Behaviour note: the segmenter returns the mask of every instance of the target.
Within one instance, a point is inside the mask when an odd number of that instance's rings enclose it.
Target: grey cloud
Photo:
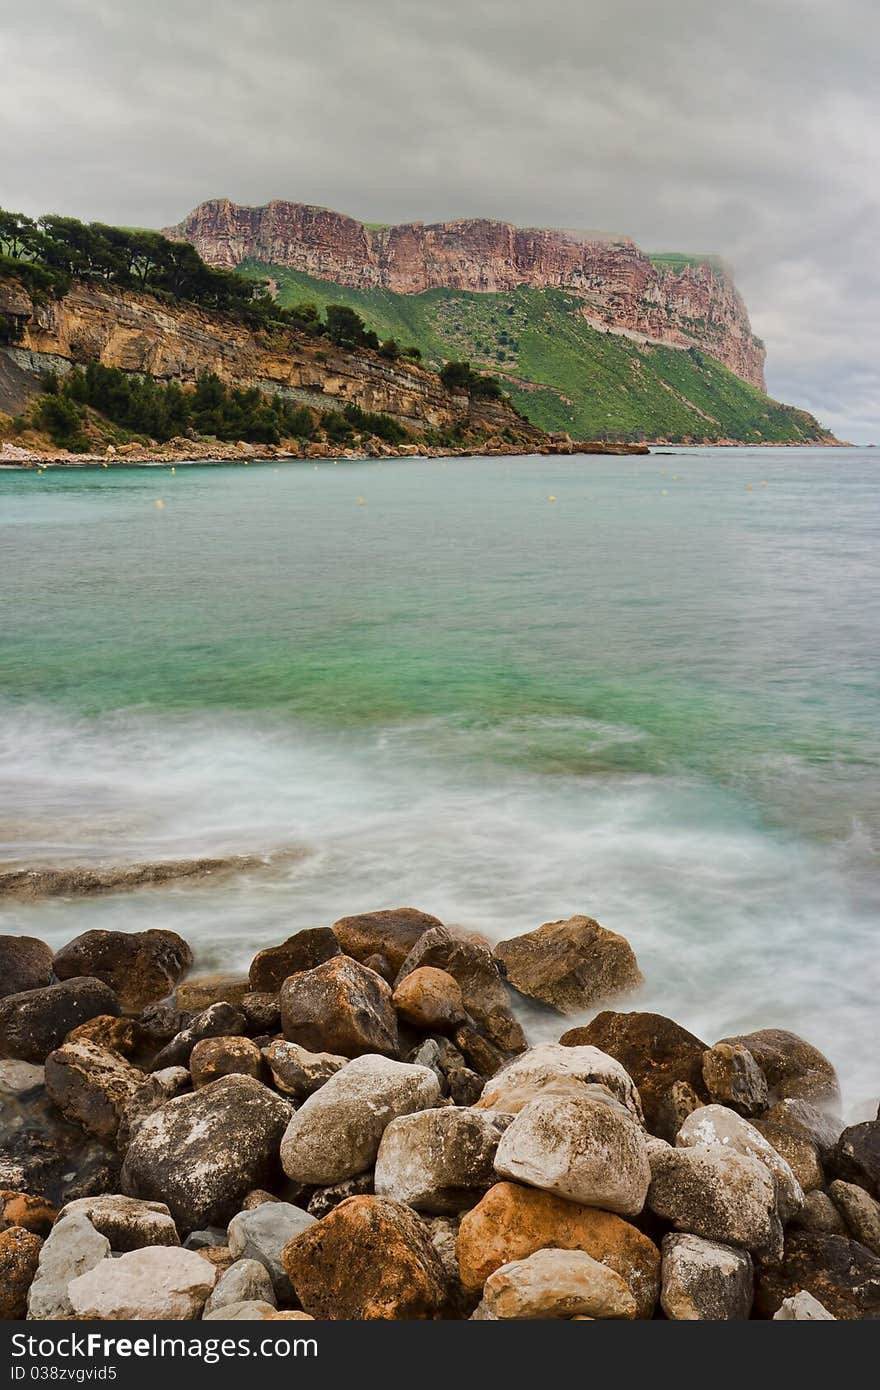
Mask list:
[[[880,438],[880,373],[874,364],[880,288],[876,251],[880,232],[878,48],[880,8],[871,0],[597,0],[325,0],[320,6],[301,0],[150,0],[45,0],[29,8],[1,0],[0,203],[36,213],[53,210],[128,224],[161,226],[206,197],[222,195],[253,204],[278,196],[332,206],[372,221],[486,215],[527,223],[623,231],[648,248],[718,252],[732,264],[768,351],[768,383],[773,393],[808,407],[849,438]]]

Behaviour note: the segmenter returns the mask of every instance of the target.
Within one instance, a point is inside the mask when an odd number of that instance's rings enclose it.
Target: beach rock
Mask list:
[[[153,1063],[153,1071],[173,1066],[187,1066],[193,1049],[198,1042],[206,1038],[240,1036],[245,1033],[245,1020],[242,1012],[224,1000],[210,1005],[192,1019],[188,1026],[174,1036],[155,1057]]]
[[[655,1112],[654,1125],[657,1137],[668,1135],[673,1138],[689,1115],[706,1103],[702,1100],[688,1083],[683,1081],[676,1081],[669,1087],[661,1098]]]
[[[281,1027],[280,997],[279,993],[249,992],[242,997],[238,1006],[244,1017],[248,1032],[262,1034],[279,1032]]]
[[[0,1231],[13,1227],[20,1227],[43,1238],[48,1234],[58,1214],[54,1205],[42,1197],[25,1192],[5,1190],[0,1192]]]
[[[126,1105],[121,1116],[117,1133],[117,1147],[122,1154],[127,1150],[138,1128],[145,1118],[163,1106],[166,1102],[191,1089],[191,1077],[188,1069],[181,1067],[169,1067],[146,1075]]]
[[[757,1129],[742,1117],[725,1107],[713,1104],[701,1108],[689,1116],[676,1137],[676,1147],[684,1148],[716,1146],[758,1159],[769,1171],[777,1184],[779,1217],[785,1224],[801,1209],[804,1194],[789,1164]]]
[[[578,1205],[537,1189],[499,1181],[461,1221],[456,1246],[460,1280],[466,1290],[475,1293],[482,1289],[488,1277],[503,1265],[523,1259],[542,1248],[581,1250],[615,1271],[623,1278],[635,1298],[638,1318],[652,1318],[660,1287],[660,1252],[651,1240],[635,1227],[612,1213]]]
[[[487,1040],[504,1054],[520,1053],[526,1046],[525,1037],[511,1007],[511,995],[497,962],[488,947],[475,941],[456,936],[442,926],[435,926],[420,936],[399,968],[396,985],[418,968],[429,967],[440,969],[451,975],[461,988],[465,1009]]]
[[[451,1107],[421,1111],[392,1120],[385,1130],[379,1147],[375,1169],[375,1195],[393,1197],[419,1211],[439,1215],[458,1212],[472,1206],[495,1181],[494,1160],[499,1141],[510,1122],[511,1117],[487,1111]]]
[[[724,1244],[739,1246],[760,1258],[777,1259],[782,1253],[782,1229],[777,1210],[776,1183],[769,1170],[758,1158],[716,1144],[709,1146],[655,1150],[651,1157],[652,1180],[646,1205],[657,1215],[671,1222],[676,1229]]]
[[[100,1234],[107,1239],[113,1252],[125,1252],[152,1245],[175,1246],[180,1244],[178,1233],[168,1208],[163,1202],[142,1200],[117,1194],[109,1194],[78,1199],[67,1204],[60,1213],[60,1219],[74,1214],[84,1216]]]
[[[551,1043],[541,1043],[510,1062],[485,1085],[477,1106],[516,1114],[551,1085],[556,1086],[556,1093],[561,1094],[565,1087],[556,1084],[571,1082],[604,1087],[641,1123],[642,1111],[638,1094],[631,1078],[618,1061],[593,1046],[574,1047]]]
[[[180,1010],[194,1014],[200,1014],[214,1005],[222,1004],[237,1007],[251,988],[248,977],[237,973],[216,972],[188,979],[178,986],[176,997],[177,1006]]]
[[[773,1320],[837,1320],[811,1294],[803,1290],[792,1297],[785,1299],[778,1310],[773,1316]]]
[[[343,953],[332,928],[316,928],[303,930],[290,937],[280,945],[262,950],[254,957],[249,970],[250,990],[277,994],[286,979],[291,975],[307,971]]]
[[[3,1057],[41,1064],[50,1052],[59,1047],[71,1029],[99,1014],[118,1014],[119,1006],[113,991],[97,978],[82,977],[32,990],[9,995],[0,1001],[0,1053]]]
[[[836,1234],[845,1236],[849,1234],[847,1225],[831,1198],[826,1192],[818,1190],[806,1192],[804,1204],[799,1213],[793,1218],[792,1225],[805,1230],[823,1234]]]
[[[4,1096],[19,1103],[26,1103],[28,1099],[44,1089],[45,1071],[43,1066],[17,1060],[0,1060],[0,1099]]]
[[[139,1041],[135,1023],[130,1017],[119,1017],[111,1015],[98,1015],[75,1028],[67,1035],[65,1042],[69,1044],[86,1042],[116,1053],[122,1057],[129,1057],[135,1052]]]
[[[274,1307],[276,1300],[271,1277],[262,1263],[254,1259],[242,1258],[236,1260],[219,1278],[204,1308],[204,1317],[221,1309],[244,1302],[258,1301]]]
[[[399,971],[412,948],[427,931],[444,927],[437,918],[412,908],[399,908],[346,917],[334,923],[333,932],[343,951],[355,959],[363,962],[374,953],[384,956],[395,973]]]
[[[835,1147],[830,1166],[835,1177],[862,1187],[872,1196],[880,1196],[880,1120],[871,1120],[849,1127],[842,1132]]]
[[[53,953],[45,943],[31,936],[0,935],[0,998],[45,987],[50,984],[53,976]]]
[[[785,1300],[805,1290],[818,1300],[835,1319],[845,1320],[878,1319],[880,1315],[880,1259],[860,1243],[839,1235],[824,1235],[792,1229],[787,1233],[783,1258],[779,1264],[756,1269],[755,1312],[759,1317],[772,1318]]]
[[[634,1319],[637,1314],[636,1302],[624,1279],[607,1265],[595,1260],[583,1251],[543,1248],[523,1259],[506,1264],[490,1275],[484,1287],[483,1303],[487,1312],[497,1319],[567,1319],[578,1315],[603,1319]]]
[[[570,1030],[559,1040],[564,1047],[595,1047],[618,1061],[637,1087],[647,1126],[652,1133],[671,1141],[677,1131],[678,1109],[670,1104],[669,1092],[675,1083],[683,1081],[702,1102],[708,1099],[702,1072],[702,1061],[707,1045],[672,1020],[657,1014],[642,1012],[618,1012],[606,1010],[598,1014],[587,1026]]]
[[[315,1218],[300,1208],[285,1202],[269,1202],[247,1211],[241,1211],[230,1221],[228,1229],[228,1245],[231,1253],[236,1260],[256,1261],[266,1270],[278,1298],[291,1299],[292,1291],[281,1260],[281,1252],[290,1241],[314,1224]]]
[[[180,1248],[152,1246],[126,1253],[113,1260],[105,1260],[70,1282],[68,1295],[73,1313],[79,1319],[133,1320],[190,1320],[200,1317],[204,1305],[218,1278],[218,1271],[197,1253]]]
[[[333,1320],[422,1319],[440,1316],[449,1295],[441,1261],[432,1246],[423,1222],[405,1205],[382,1196],[359,1196],[350,1198],[289,1243],[282,1252],[282,1262],[302,1308],[316,1318]]]
[[[104,1236],[98,1233],[87,1218],[79,1212],[60,1217],[40,1250],[37,1271],[29,1290],[27,1304],[27,1316],[31,1319],[55,1319],[69,1316],[73,1307],[68,1297],[68,1287],[71,1281],[103,1261],[110,1253],[110,1243]]]
[[[822,1188],[826,1179],[816,1146],[802,1134],[793,1132],[790,1128],[771,1123],[762,1118],[756,1118],[752,1123],[755,1128],[787,1162],[804,1193]]]
[[[461,1023],[454,1029],[452,1035],[454,1043],[469,1067],[486,1080],[494,1076],[505,1062],[508,1056],[469,1023]]]
[[[400,1017],[411,1026],[428,1031],[449,1032],[463,1021],[465,1013],[462,991],[458,983],[448,972],[431,967],[419,967],[403,979],[393,993],[393,1003]]]
[[[408,1057],[408,1061],[431,1066],[438,1072],[442,1088],[457,1105],[472,1106],[480,1099],[486,1079],[466,1064],[464,1057],[457,1047],[447,1038],[439,1036],[425,1040],[422,1046],[431,1046],[436,1050],[431,1061],[424,1061],[414,1053]]]
[[[194,1047],[190,1055],[189,1066],[194,1088],[198,1089],[222,1076],[233,1075],[247,1075],[259,1080],[263,1073],[263,1060],[260,1048],[249,1039],[239,1036],[220,1036],[200,1040]]]
[[[24,1319],[26,1315],[28,1292],[37,1270],[40,1252],[43,1242],[39,1236],[21,1227],[13,1226],[0,1232],[0,1320]]]
[[[830,1184],[829,1194],[837,1210],[842,1216],[849,1234],[875,1255],[880,1256],[880,1204],[861,1187],[841,1180],[836,1180]]]
[[[328,1052],[353,1057],[369,1054],[395,1055],[399,1047],[397,1021],[389,985],[378,975],[350,957],[337,956],[314,968],[288,978],[281,989],[281,1016],[285,1038],[313,1052]]]
[[[638,1214],[643,1208],[651,1177],[643,1131],[619,1103],[584,1097],[560,1098],[540,1095],[516,1115],[500,1141],[495,1159],[495,1169],[499,1174],[582,1204],[597,1207],[625,1216]]]
[[[309,1200],[307,1208],[309,1214],[318,1219],[322,1218],[347,1198],[358,1195],[374,1195],[373,1173],[369,1172],[341,1182],[316,1189]]]
[[[705,1086],[711,1101],[726,1106],[744,1116],[757,1116],[767,1109],[769,1093],[766,1078],[748,1048],[739,1044],[718,1043],[703,1054],[702,1070]]]
[[[766,1077],[772,1103],[784,1098],[798,1098],[837,1109],[840,1105],[839,1083],[833,1066],[820,1051],[793,1033],[780,1029],[763,1029],[750,1034],[731,1037],[720,1040],[726,1044],[746,1046]]]
[[[509,981],[521,993],[565,1014],[592,1007],[639,988],[643,981],[633,950],[625,938],[606,929],[589,916],[574,916],[569,919],[547,923],[527,934],[498,943],[494,951],[495,957],[501,961]]]
[[[223,1305],[208,1311],[206,1306],[206,1310],[203,1314],[203,1320],[220,1320],[224,1321],[245,1320],[266,1320],[273,1316],[277,1316],[277,1312],[273,1304],[262,1300],[249,1300],[236,1303]]]
[[[386,1125],[397,1117],[435,1106],[440,1097],[439,1083],[431,1070],[376,1056],[364,1056],[343,1067],[304,1103],[291,1119],[281,1143],[281,1162],[288,1177],[297,1182],[322,1187],[354,1177],[373,1166]]]
[[[280,1091],[302,1101],[312,1094],[349,1062],[349,1058],[325,1052],[317,1053],[310,1052],[297,1044],[277,1039],[263,1049],[263,1055],[269,1067],[275,1084]]]
[[[147,1006],[136,1020],[139,1034],[144,1045],[149,1045],[156,1049],[162,1047],[191,1024],[195,1015],[179,1009],[168,999]]]
[[[128,1195],[166,1201],[179,1228],[186,1231],[229,1220],[248,1191],[268,1184],[276,1170],[278,1147],[290,1114],[289,1104],[252,1077],[238,1075],[219,1078],[195,1093],[173,1099],[143,1120],[133,1139],[122,1168],[121,1188]]]
[[[180,978],[192,964],[192,952],[185,940],[173,931],[153,929],[141,932],[90,930],[65,945],[54,957],[54,972],[61,981],[83,976],[100,979],[114,991],[124,1013],[137,1014],[149,1003],[162,999],[171,993]]]
[[[86,1131],[103,1140],[113,1140],[116,1136],[123,1112],[146,1078],[145,1073],[134,1067],[116,1052],[87,1041],[65,1043],[47,1056],[45,1064],[45,1082],[48,1095],[59,1111],[69,1120],[82,1126]]]
[[[380,953],[375,953],[366,957],[362,963],[379,975],[393,986],[396,978],[396,970],[386,956]]]
[[[752,1306],[754,1278],[752,1260],[747,1252],[690,1234],[670,1234],[664,1236],[662,1248],[662,1282],[661,1305],[668,1319],[675,1320],[748,1320]]]
[[[226,1248],[226,1230],[222,1227],[213,1226],[204,1229],[192,1231],[183,1242],[183,1248],[205,1253],[222,1248]],[[230,1251],[230,1264],[235,1260]]]
[[[787,1130],[793,1135],[805,1139],[816,1148],[820,1160],[823,1164],[830,1160],[843,1128],[843,1123],[827,1110],[819,1108],[804,1100],[797,1098],[787,1098],[776,1102],[761,1118],[761,1123],[772,1124]]]
[[[81,1127],[65,1120],[50,1099],[43,1084],[44,1069],[21,1062],[0,1063],[0,1187],[5,1191],[28,1193],[58,1206],[71,1199],[100,1191],[113,1190],[118,1182],[119,1157],[104,1143],[85,1133]]]

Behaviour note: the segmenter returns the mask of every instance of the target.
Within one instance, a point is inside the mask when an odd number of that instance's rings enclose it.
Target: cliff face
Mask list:
[[[388,413],[415,430],[448,428],[461,422],[486,435],[508,429],[524,441],[544,439],[543,433],[520,419],[504,401],[476,401],[446,391],[434,375],[407,361],[391,362],[372,352],[347,352],[326,342],[286,333],[277,335],[253,331],[235,321],[185,306],[167,308],[153,297],[79,281],[63,299],[37,303],[20,287],[0,284],[0,318],[8,344],[2,352],[19,372],[35,377],[38,372],[91,361],[184,384],[194,383],[203,372],[213,372],[230,385],[288,394],[305,404],[322,409],[340,409],[349,402],[369,411]]]
[[[585,318],[597,326],[674,346],[697,346],[717,358],[743,379],[764,390],[764,348],[751,332],[746,306],[727,272],[712,262],[657,264],[627,238],[604,238],[574,231],[515,227],[510,224],[480,219],[371,228],[351,218],[325,209],[276,200],[262,207],[242,207],[224,199],[202,203],[177,226],[164,229],[167,236],[191,242],[207,263],[232,268],[248,258],[289,267],[312,277],[360,289],[382,287],[403,294],[417,294],[436,287],[500,293],[524,284],[536,288],[566,288],[583,298]]]

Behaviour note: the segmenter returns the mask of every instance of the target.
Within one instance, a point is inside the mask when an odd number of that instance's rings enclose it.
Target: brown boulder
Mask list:
[[[281,1252],[281,1261],[303,1309],[319,1319],[340,1320],[423,1319],[440,1317],[449,1293],[441,1261],[432,1246],[424,1223],[406,1206],[388,1198],[357,1195],[342,1202],[326,1216],[289,1242]]]
[[[131,933],[119,931],[91,930],[74,939],[55,954],[54,973],[62,980],[87,975],[104,981],[118,996],[123,1012],[138,1013],[148,1004],[168,996],[192,962],[192,952],[182,937],[169,930],[152,930]]]
[[[782,1263],[756,1268],[755,1311],[759,1317],[772,1318],[785,1300],[805,1290],[818,1300],[834,1318],[844,1320],[877,1319],[880,1315],[880,1259],[859,1243],[841,1236],[794,1230],[787,1234]]]
[[[880,1118],[849,1127],[840,1135],[831,1160],[831,1166],[836,1177],[860,1186],[873,1196],[880,1197]]]
[[[282,1025],[285,1038],[313,1052],[327,1052],[353,1057],[369,1054],[396,1056],[399,1045],[396,1016],[390,986],[377,974],[348,956],[337,956],[310,970],[287,978],[281,990]]]
[[[220,1036],[201,1040],[194,1047],[190,1055],[189,1066],[195,1090],[199,1089],[222,1076],[233,1075],[248,1075],[260,1081],[263,1073],[263,1061],[260,1048],[249,1039],[239,1036]]]
[[[68,1043],[89,1042],[128,1058],[135,1050],[138,1042],[135,1024],[132,1019],[107,1015],[98,1015],[73,1029],[64,1040]]]
[[[0,997],[48,986],[53,976],[53,954],[50,948],[39,939],[27,936],[0,935]]]
[[[362,962],[375,953],[385,957],[395,972],[400,970],[408,954],[420,937],[429,930],[442,927],[442,923],[435,917],[412,908],[400,908],[345,917],[333,924],[333,932],[343,951],[350,956]]]
[[[527,934],[501,942],[495,947],[494,956],[501,961],[509,981],[521,993],[566,1014],[595,1006],[639,988],[643,981],[633,950],[625,938],[606,929],[593,919],[585,916],[574,916],[569,919],[547,923]]]
[[[394,991],[393,1002],[398,1014],[407,1023],[422,1030],[448,1033],[464,1020],[464,1006],[462,992],[458,983],[448,972],[432,967],[420,967],[404,978]]]
[[[552,1194],[508,1182],[499,1182],[462,1218],[456,1248],[461,1281],[466,1289],[476,1294],[495,1270],[512,1261],[520,1260],[543,1248],[583,1251],[621,1275],[636,1298],[639,1318],[651,1318],[660,1288],[660,1252],[650,1239],[628,1222],[611,1213],[570,1202]]]
[[[245,1016],[229,1002],[222,1001],[210,1005],[194,1017],[183,1014],[191,1019],[187,1026],[174,1036],[153,1059],[153,1071],[174,1066],[187,1066],[195,1045],[204,1038],[243,1035],[245,1031]]]
[[[200,1013],[215,1004],[225,1003],[236,1007],[248,993],[251,987],[247,976],[235,973],[215,972],[186,980],[178,987],[176,998],[177,1008],[185,1012]]]
[[[602,1011],[586,1026],[573,1029],[562,1035],[560,1042],[569,1047],[588,1045],[596,1047],[619,1061],[632,1078],[639,1092],[647,1126],[651,1132],[671,1141],[676,1131],[671,1127],[678,1115],[678,1108],[671,1105],[670,1089],[678,1082],[686,1083],[701,1101],[708,1099],[701,1067],[706,1045],[671,1019],[653,1013]]]
[[[21,1320],[26,1317],[28,1292],[35,1275],[43,1242],[38,1236],[23,1228],[13,1226],[0,1233],[0,1320]]]
[[[506,1054],[522,1052],[526,1046],[525,1036],[512,1011],[511,996],[498,963],[488,948],[477,941],[454,935],[444,927],[437,926],[424,933],[411,950],[400,968],[396,982],[397,986],[419,967],[432,967],[445,971],[457,981],[461,989],[465,1008],[481,1033],[497,1049]],[[474,1060],[468,1056],[469,1065],[475,1065]],[[468,1055],[456,1038],[457,1045]]]
[[[747,1118],[760,1114],[768,1108],[768,1088],[766,1078],[749,1050],[740,1044],[719,1043],[704,1053],[702,1070],[707,1091],[711,1101],[727,1106]]]
[[[112,1140],[116,1136],[123,1113],[146,1077],[142,1071],[132,1066],[119,1054],[88,1041],[66,1043],[47,1057],[45,1065],[45,1082],[47,1094],[57,1108],[68,1120],[81,1125],[89,1133],[102,1140]]]
[[[788,1163],[801,1187],[805,1193],[822,1188],[825,1180],[823,1168],[815,1145],[805,1135],[794,1132],[789,1128],[763,1119],[754,1119],[750,1122],[769,1142],[773,1147]]]
[[[115,994],[105,983],[96,978],[83,977],[8,996],[0,1001],[0,1056],[29,1062],[42,1063],[50,1052],[59,1046],[72,1029],[96,1015],[118,1013],[119,1007]]]
[[[840,1102],[839,1082],[834,1067],[819,1050],[793,1033],[782,1029],[763,1029],[749,1034],[725,1038],[720,1042],[747,1047],[766,1077],[771,1103],[784,1098],[800,1098],[814,1103],[839,1108]]]
[[[278,993],[287,976],[309,970],[342,953],[334,931],[328,927],[301,930],[279,945],[262,950],[254,957],[249,970],[250,989],[257,992]]]
[[[57,1216],[57,1208],[44,1198],[21,1191],[0,1191],[0,1231],[15,1226],[20,1227],[42,1237],[47,1235]]]

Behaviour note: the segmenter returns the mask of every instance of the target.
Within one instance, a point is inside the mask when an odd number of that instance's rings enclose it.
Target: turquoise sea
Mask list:
[[[303,849],[304,855],[218,885],[2,907],[0,930],[34,934],[58,944],[88,927],[174,927],[194,942],[202,967],[243,966],[260,946],[352,912],[407,903],[500,938],[573,913],[588,913],[632,940],[648,982],[638,1005],[667,1013],[709,1040],[761,1025],[795,1028],[827,1051],[842,1071],[850,1113],[861,1113],[877,1091],[876,1026],[880,979],[878,844],[880,837],[880,457],[875,450],[693,450],[634,458],[498,458],[0,472],[0,861],[21,866]],[[557,1037],[560,1025],[539,1019],[535,1031]]]

